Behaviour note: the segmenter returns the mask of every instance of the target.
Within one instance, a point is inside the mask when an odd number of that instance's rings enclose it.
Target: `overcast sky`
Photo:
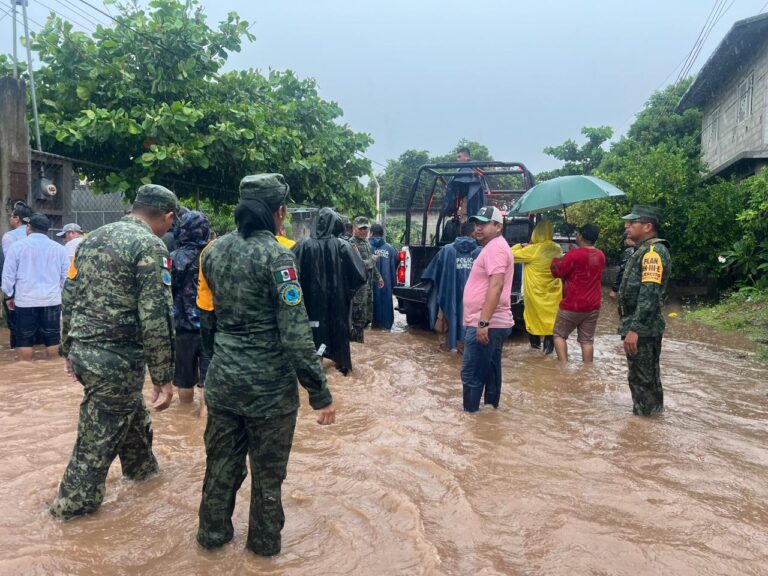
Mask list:
[[[433,154],[447,153],[462,136],[486,144],[496,159],[525,162],[534,173],[560,164],[541,150],[573,137],[579,141],[582,126],[608,125],[621,135],[652,92],[673,81],[713,6],[715,0],[506,0],[271,0],[201,0],[212,25],[234,10],[251,23],[257,40],[230,58],[228,68],[288,69],[317,80],[322,97],[338,102],[345,112],[344,119],[354,130],[369,132],[376,141],[365,154],[381,164],[410,148],[429,150]],[[768,3],[764,0],[732,0],[703,47],[692,70],[699,69],[735,21],[758,14]],[[41,23],[51,7],[72,20],[93,26],[74,6],[94,20],[107,20],[77,0],[30,0],[30,16]],[[11,52],[10,17],[0,21],[1,51]],[[10,0],[0,0],[6,9]]]

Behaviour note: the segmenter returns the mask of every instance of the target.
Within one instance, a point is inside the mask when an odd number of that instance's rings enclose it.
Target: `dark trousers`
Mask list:
[[[105,397],[93,390],[102,388],[100,377],[87,372],[76,374],[86,390],[80,408],[77,437],[72,455],[60,485],[58,495],[51,506],[50,513],[59,519],[68,519],[95,511],[102,503],[105,493],[105,483],[110,466],[116,457],[120,458],[123,475],[131,480],[143,480],[158,471],[158,465],[152,451],[152,441],[153,437],[151,419],[140,390],[123,398]],[[143,370],[140,376],[143,381]]]
[[[10,343],[9,341],[10,348],[14,348],[18,345],[16,343],[15,332],[16,327],[15,324],[16,314],[15,310],[10,310],[4,300],[2,304],[10,335]]]
[[[249,458],[251,471],[251,497],[248,534],[246,547],[258,555],[267,556],[278,554],[281,548],[281,532],[285,520],[281,498],[281,487],[286,474],[297,416],[297,412],[275,417],[247,417],[209,406],[207,424],[204,437],[207,457],[203,491],[199,512],[198,544],[206,548],[218,547],[230,541],[234,534],[232,519],[237,492],[246,476],[246,454]]]
[[[628,381],[633,401],[633,413],[637,415],[650,416],[664,411],[663,398],[663,391],[660,373],[660,358],[662,347],[662,336],[657,337],[638,337],[638,352],[633,356],[627,356],[628,368]]]
[[[473,327],[467,327],[465,333],[465,342],[461,375],[463,387],[463,406],[465,411],[472,412],[479,410],[481,398],[484,394],[484,403],[489,404],[497,408],[499,404],[502,381],[501,355],[504,342],[511,332],[511,328],[492,328],[488,330],[489,336],[489,343],[484,345],[477,341],[477,329]]]

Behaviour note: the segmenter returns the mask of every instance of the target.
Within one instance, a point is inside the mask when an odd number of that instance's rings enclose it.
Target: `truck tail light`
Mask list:
[[[402,249],[399,253],[399,263],[397,271],[397,284],[405,284],[406,272],[406,251]]]

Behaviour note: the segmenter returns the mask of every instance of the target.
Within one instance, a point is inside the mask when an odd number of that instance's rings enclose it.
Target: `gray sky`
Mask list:
[[[344,119],[354,130],[369,132],[376,141],[365,154],[380,164],[409,148],[426,149],[435,154],[447,153],[462,136],[486,144],[496,159],[525,162],[534,173],[560,164],[542,153],[543,146],[558,144],[570,137],[579,140],[582,126],[610,125],[618,135],[624,132],[652,92],[675,80],[680,63],[692,47],[715,0],[536,0],[317,0],[227,1],[201,0],[211,24],[223,19],[228,11],[234,11],[253,24],[256,41],[231,57],[228,68],[288,69],[317,80],[322,97],[339,102],[345,113]],[[733,0],[700,52],[693,69],[697,71],[735,21],[755,15],[767,6],[766,0]],[[71,5],[88,12],[92,19],[107,20],[75,0],[45,0],[45,4],[69,18],[90,25]],[[10,52],[10,17],[0,22],[1,51]],[[41,22],[49,11],[37,0],[30,0],[30,16]],[[10,0],[0,0],[6,9]]]

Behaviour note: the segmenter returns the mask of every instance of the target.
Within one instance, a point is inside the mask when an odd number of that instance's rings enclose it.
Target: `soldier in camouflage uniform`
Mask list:
[[[370,244],[367,239],[370,224],[366,217],[362,216],[355,218],[351,243],[360,255],[365,267],[367,278],[366,284],[357,291],[353,299],[351,341],[364,343],[364,329],[371,324],[373,311],[373,286],[377,285],[383,289],[384,282],[377,268]]]
[[[628,364],[628,379],[633,401],[633,414],[648,416],[664,411],[663,394],[659,365],[665,322],[662,309],[667,284],[671,271],[671,259],[668,242],[657,237],[657,232],[660,222],[660,212],[652,207],[638,205],[634,207],[631,213],[623,217],[628,238],[636,243],[636,251],[627,261],[618,294],[620,320],[619,333],[622,337]]]
[[[200,310],[203,345],[212,359],[206,378],[205,397],[208,408],[208,420],[204,436],[207,458],[197,537],[198,543],[207,549],[222,546],[233,538],[232,516],[237,492],[246,476],[246,456],[249,456],[252,477],[249,525],[246,547],[258,555],[271,556],[280,552],[284,516],[281,499],[281,488],[286,472],[299,405],[297,379],[308,392],[310,405],[318,412],[318,424],[332,424],[335,418],[335,411],[320,360],[316,352],[291,251],[280,245],[274,235],[285,217],[288,186],[280,174],[262,174],[243,178],[240,185],[241,200],[235,212],[236,231],[212,242],[202,253],[197,303]]]
[[[158,471],[158,465],[152,451],[152,424],[142,394],[146,364],[154,385],[152,406],[159,411],[171,404],[174,349],[170,263],[168,252],[160,237],[171,228],[178,200],[170,190],[158,185],[145,185],[139,189],[130,214],[91,233],[80,245],[62,295],[62,341],[59,354],[65,358],[68,374],[83,385],[84,397],[80,409],[77,437],[73,453],[50,511],[55,518],[67,519],[95,511],[103,501],[107,473],[115,457],[120,457],[123,475],[134,480],[145,479]]]

